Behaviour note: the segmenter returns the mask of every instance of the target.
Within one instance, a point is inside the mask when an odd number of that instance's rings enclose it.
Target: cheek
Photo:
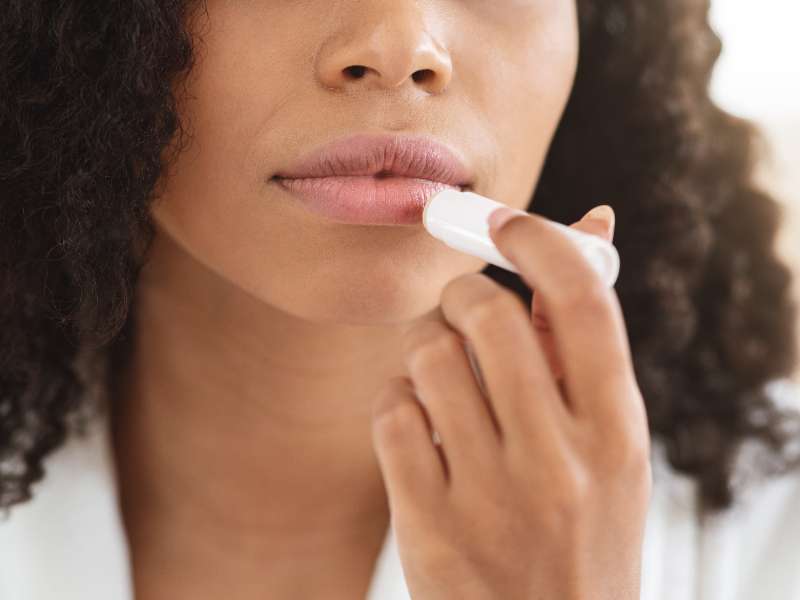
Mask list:
[[[422,231],[403,228],[352,228],[321,222],[286,202],[286,198],[265,185],[266,167],[294,157],[298,137],[314,141],[325,139],[337,117],[330,98],[310,93],[297,74],[308,67],[305,57],[312,51],[301,42],[264,35],[264,31],[298,31],[307,9],[304,4],[208,2],[213,29],[202,23],[203,39],[180,111],[193,137],[166,176],[163,197],[153,204],[154,219],[186,252],[225,281],[291,313],[311,319],[362,322],[409,319],[436,305],[441,288],[456,275],[483,268],[480,260],[445,249]],[[554,13],[516,29],[513,23],[482,25],[480,19],[464,19],[458,38],[469,46],[452,47],[456,77],[445,115],[454,121],[436,125],[453,140],[474,140],[487,164],[482,191],[512,205],[524,206],[571,87],[578,44],[568,12]],[[433,123],[418,122],[419,129],[437,130]],[[312,31],[308,40],[321,38]]]
[[[518,30],[496,51],[486,71],[492,79],[479,87],[486,96],[484,100],[498,148],[503,155],[498,164],[497,197],[519,208],[527,206],[538,178],[551,141],[562,115],[573,86],[578,57],[578,40],[577,17],[571,3],[562,4],[531,20],[525,32]]]
[[[281,118],[283,108],[299,95],[293,87],[297,79],[297,66],[308,51],[301,43],[289,43],[285,38],[264,35],[266,30],[296,31],[301,12],[274,6],[265,8],[261,3],[231,3],[208,0],[208,18],[199,15],[194,25],[196,62],[187,81],[175,90],[180,99],[179,114],[191,138],[164,176],[162,195],[152,204],[151,211],[161,230],[177,241],[181,247],[198,262],[236,285],[258,295],[264,294],[257,288],[268,280],[287,279],[292,268],[303,261],[311,246],[295,247],[297,224],[296,216],[273,209],[265,196],[266,174],[263,168],[266,155],[281,153],[280,144],[265,144],[260,142]],[[175,150],[174,139],[168,153]]]
[[[440,288],[456,273],[482,268],[480,260],[460,254],[443,254],[440,243],[418,228],[363,227],[343,226],[322,220],[287,201],[286,194],[267,182],[268,165],[278,165],[296,157],[294,138],[300,136],[319,142],[336,129],[327,121],[335,119],[334,98],[303,90],[304,47],[290,44],[267,45],[262,31],[255,37],[244,34],[249,28],[238,27],[236,36],[215,13],[215,28],[206,34],[203,51],[187,84],[188,95],[179,110],[191,127],[192,140],[165,177],[162,196],[152,205],[153,216],[163,232],[179,243],[160,248],[179,248],[192,258],[198,272],[213,272],[220,287],[232,286],[288,313],[311,321],[370,324],[412,319],[436,305]],[[297,30],[283,14],[283,30]]]
[[[230,216],[237,199],[245,199],[263,185],[261,169],[265,148],[255,151],[256,142],[273,123],[281,109],[296,94],[291,84],[296,78],[296,55],[305,51],[301,45],[288,43],[278,36],[266,36],[268,30],[291,31],[296,29],[297,12],[257,9],[255,3],[229,3],[216,0],[207,0],[208,17],[198,17],[193,25],[196,62],[185,85],[174,90],[180,100],[178,109],[182,120],[191,136],[190,145],[182,151],[170,176],[169,204],[185,218],[200,217],[198,208],[211,212],[204,217],[219,222]]]

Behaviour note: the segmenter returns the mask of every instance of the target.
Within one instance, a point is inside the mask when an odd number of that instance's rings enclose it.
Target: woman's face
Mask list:
[[[181,99],[180,112],[192,140],[165,175],[164,192],[151,208],[159,228],[224,284],[234,286],[273,306],[307,320],[360,324],[387,324],[410,320],[435,308],[444,285],[461,274],[480,271],[487,263],[446,247],[419,225],[358,225],[339,222],[309,211],[299,199],[271,179],[310,151],[337,138],[362,133],[418,134],[440,142],[454,150],[471,172],[474,191],[520,209],[527,206],[572,86],[578,55],[577,15],[574,0],[363,0],[244,1],[207,0],[207,10],[196,13],[190,28],[195,38],[196,64],[186,83],[187,96]],[[352,66],[366,67],[361,77],[353,77]],[[427,77],[411,77],[417,71],[428,69]]]

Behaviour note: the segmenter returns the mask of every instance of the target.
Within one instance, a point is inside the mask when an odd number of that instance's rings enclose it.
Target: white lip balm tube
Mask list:
[[[508,206],[472,192],[464,192],[450,189],[441,191],[428,201],[423,212],[423,225],[430,234],[452,248],[484,260],[491,264],[519,274],[518,269],[502,255],[492,241],[489,234],[488,217],[496,209]],[[618,252],[612,244],[601,238],[579,231],[556,222],[549,221],[576,243],[579,249],[609,287],[613,287],[619,275],[620,261]],[[522,214],[529,214],[524,211],[518,211]]]

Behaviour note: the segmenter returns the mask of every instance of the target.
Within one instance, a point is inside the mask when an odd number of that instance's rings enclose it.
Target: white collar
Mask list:
[[[45,480],[33,486],[33,499],[12,508],[10,522],[0,522],[0,599],[11,600],[133,600],[127,543],[121,520],[107,418],[99,415],[90,425],[87,437],[74,436],[45,460]],[[643,551],[642,600],[695,600],[701,586],[704,598],[750,598],[754,595],[737,596],[732,590],[746,583],[763,600],[787,597],[785,590],[800,589],[800,579],[793,559],[775,561],[772,556],[796,555],[796,541],[800,526],[796,508],[800,499],[800,475],[774,481],[750,503],[746,502],[727,517],[713,520],[714,527],[699,529],[695,518],[696,482],[684,475],[674,473],[667,463],[662,444],[653,444],[654,487]],[[376,563],[367,600],[410,600],[391,525]],[[780,406],[794,406],[800,397],[797,384],[781,380],[770,385],[769,393]]]
[[[45,479],[33,487],[33,499],[11,510],[11,519],[0,526],[0,597],[9,599],[42,600],[134,600],[128,546],[119,508],[115,466],[110,443],[108,416],[101,414],[91,421],[86,437],[74,435],[45,461]],[[398,553],[393,530],[390,523],[375,566],[367,600],[410,600]]]

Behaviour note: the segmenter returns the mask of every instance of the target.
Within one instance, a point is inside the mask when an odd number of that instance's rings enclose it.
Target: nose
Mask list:
[[[410,76],[411,85],[431,94],[441,93],[451,81],[453,68],[449,52],[430,34],[425,14],[416,1],[400,0],[388,0],[370,3],[366,10],[363,3],[358,3],[358,12],[340,21],[344,23],[325,43],[318,55],[316,67],[317,76],[323,86],[329,89],[340,90],[358,86],[374,89],[395,89],[407,84]]]

